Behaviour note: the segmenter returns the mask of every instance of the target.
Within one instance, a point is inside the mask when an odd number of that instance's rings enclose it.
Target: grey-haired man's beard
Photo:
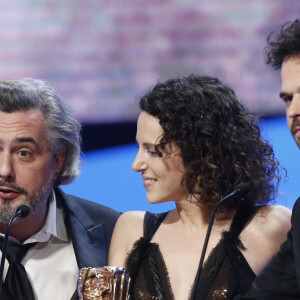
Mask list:
[[[24,194],[25,198],[25,200],[19,205],[26,205],[30,207],[30,214],[32,214],[36,209],[39,203],[46,197],[50,194],[53,184],[53,178],[51,177],[48,182],[48,183],[43,186],[39,191],[32,195],[29,195],[28,192]],[[0,222],[4,223],[8,223],[10,219],[16,212],[16,208],[11,209],[11,200],[3,200],[2,198],[2,204],[0,210]],[[15,224],[23,219],[17,218],[14,221]]]

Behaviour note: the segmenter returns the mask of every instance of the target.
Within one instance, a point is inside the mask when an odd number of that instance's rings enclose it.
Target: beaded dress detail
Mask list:
[[[194,299],[187,298],[193,300],[199,299],[204,300],[225,300],[232,299],[237,295],[244,295],[250,288],[252,282],[256,277],[242,253],[240,250],[245,248],[239,238],[239,235],[248,221],[257,211],[261,207],[250,207],[245,205],[241,205],[236,214],[229,230],[224,232],[222,237],[215,248],[211,251],[203,267],[199,281],[194,283],[196,290]],[[168,213],[154,214],[146,212],[144,220],[144,236],[135,242],[134,246],[127,258],[126,267],[132,280],[130,294],[133,300],[170,300],[174,299],[173,293],[170,284],[168,272],[163,258],[157,243],[151,243],[151,239]],[[201,254],[199,252],[199,260]]]

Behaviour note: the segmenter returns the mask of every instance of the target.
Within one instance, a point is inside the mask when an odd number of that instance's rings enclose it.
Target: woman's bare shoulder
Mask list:
[[[119,217],[115,226],[114,233],[116,232],[121,234],[126,233],[126,237],[133,236],[141,236],[143,232],[143,225],[145,213],[145,211],[129,211],[124,213]]]
[[[288,208],[284,206],[280,205],[267,205],[262,207],[257,211],[257,212],[255,216],[257,221],[260,222],[268,222],[266,223],[272,222],[276,223],[280,222],[282,226],[286,223],[290,223],[291,217],[291,210]]]
[[[255,216],[253,220],[253,227],[259,227],[258,229],[263,231],[266,238],[274,239],[276,240],[277,238],[282,239],[282,237],[286,238],[286,235],[291,226],[291,210],[285,206],[279,205],[266,205],[259,209]]]
[[[252,269],[257,275],[262,271],[272,258],[279,250],[282,243],[286,240],[288,232],[291,226],[291,211],[286,207],[278,205],[268,205],[260,208],[251,220],[241,234],[242,241],[246,249],[243,253]]]
[[[132,248],[136,240],[138,240],[143,234],[143,224],[145,212],[141,211],[130,211],[122,214],[118,219],[114,229],[110,246],[109,257],[109,264],[120,267],[124,266],[125,260],[128,254]]]
[[[128,223],[126,222],[134,223],[139,222],[137,223],[143,222],[144,218],[146,212],[144,211],[127,211],[120,215],[120,216],[117,222],[124,223],[122,222]]]

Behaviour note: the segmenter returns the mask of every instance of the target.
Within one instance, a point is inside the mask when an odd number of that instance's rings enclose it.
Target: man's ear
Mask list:
[[[58,154],[56,157],[55,166],[55,174],[59,174],[61,172],[62,166],[63,166],[66,154],[66,148],[63,148]]]

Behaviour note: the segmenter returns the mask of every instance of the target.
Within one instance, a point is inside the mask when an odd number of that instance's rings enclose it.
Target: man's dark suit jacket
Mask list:
[[[289,300],[300,299],[300,199],[299,197],[294,206],[292,216],[292,227],[288,234],[287,240],[282,244],[279,252],[261,274],[255,279],[249,292],[244,296],[235,297],[234,300],[249,300],[253,299],[266,300]],[[260,250],[264,252],[264,249]]]
[[[65,194],[61,189],[55,187],[55,193],[58,205],[62,206],[65,214],[65,223],[68,234],[72,241],[77,262],[79,268],[88,267],[98,267],[107,265],[108,261],[108,253],[112,232],[116,221],[120,214],[120,213],[102,205],[69,195]],[[77,299],[74,293],[72,299]]]

